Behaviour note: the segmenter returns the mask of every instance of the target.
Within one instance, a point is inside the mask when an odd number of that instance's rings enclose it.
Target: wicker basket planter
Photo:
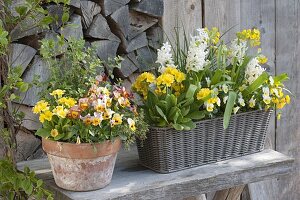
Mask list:
[[[223,117],[207,120],[199,121],[195,129],[190,131],[177,131],[171,128],[150,128],[146,141],[137,141],[137,146],[141,164],[159,173],[166,173],[173,172],[206,164],[254,153],[258,152],[263,150],[268,126],[272,110],[266,111],[257,110],[243,113],[232,116],[229,126],[225,131],[223,128]]]

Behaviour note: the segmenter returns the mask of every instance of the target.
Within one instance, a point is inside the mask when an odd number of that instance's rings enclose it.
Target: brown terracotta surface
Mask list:
[[[72,143],[59,142],[46,139],[42,138],[42,144],[44,151],[48,154],[66,158],[81,159],[90,159],[108,155],[118,152],[121,146],[121,141],[118,137],[113,141],[107,141],[100,143],[91,144],[87,143],[76,144]]]
[[[117,154],[121,146],[121,140],[118,138],[112,142],[110,141],[106,141],[102,143],[92,144],[75,144],[53,141],[45,139],[42,140],[43,148],[47,154],[50,163],[54,178],[56,184],[63,189],[75,191],[86,191],[99,189],[104,187],[110,183],[111,181]]]

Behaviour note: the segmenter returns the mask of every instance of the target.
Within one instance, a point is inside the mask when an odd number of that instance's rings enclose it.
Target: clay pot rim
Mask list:
[[[57,141],[55,141],[44,138],[42,138],[42,146],[44,151],[48,154],[49,154],[60,157],[75,159],[91,159],[99,157],[101,157],[113,154],[118,152],[121,147],[122,143],[120,138],[118,137],[113,140],[108,140],[98,143],[83,143],[79,144]]]

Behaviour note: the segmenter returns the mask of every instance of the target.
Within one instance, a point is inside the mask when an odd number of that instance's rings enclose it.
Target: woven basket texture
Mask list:
[[[170,128],[159,128],[151,127],[147,135],[147,139],[143,141],[137,140],[137,145],[139,157],[141,164],[148,168],[160,173],[168,173],[207,164],[255,153],[263,150],[268,126],[272,110],[265,111],[259,110],[242,113],[232,116],[228,127],[225,131],[223,128],[223,117],[196,122],[196,128],[189,131],[180,131]]]

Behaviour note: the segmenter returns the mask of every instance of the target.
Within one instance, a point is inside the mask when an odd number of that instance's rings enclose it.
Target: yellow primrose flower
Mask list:
[[[171,86],[174,82],[175,80],[173,75],[164,73],[165,74],[161,74],[157,79],[157,85],[164,85],[168,87],[172,87]]]
[[[35,106],[34,106],[32,110],[34,112],[32,113],[38,114],[42,112],[44,112],[48,110],[49,110],[49,106],[48,102],[47,102],[43,100],[42,100],[38,102],[37,102]]]
[[[58,89],[53,91],[49,94],[52,96],[59,98],[63,97],[62,96],[65,92],[65,90]]]
[[[57,129],[52,129],[50,133],[52,137],[55,137],[59,135],[59,133]]]
[[[53,110],[53,114],[54,114],[61,118],[65,118],[68,113],[68,110],[66,109],[62,106],[58,106],[54,109]]]
[[[169,74],[174,76],[176,82],[181,83],[184,79],[185,81],[185,74],[177,69],[173,67],[167,67],[165,70],[164,74]]]
[[[133,119],[129,118],[128,117],[127,121],[131,130],[134,131],[136,130],[135,121]]]
[[[200,100],[204,99],[206,97],[211,94],[211,90],[208,88],[202,88],[197,94],[197,99]]]
[[[77,103],[75,99],[71,98],[61,97],[63,98],[58,99],[58,103],[61,104],[65,105],[69,108],[72,107]]]
[[[46,111],[41,114],[40,113],[39,120],[42,124],[43,122],[44,124],[45,120],[50,121],[52,120],[53,113],[51,111],[47,110]]]

